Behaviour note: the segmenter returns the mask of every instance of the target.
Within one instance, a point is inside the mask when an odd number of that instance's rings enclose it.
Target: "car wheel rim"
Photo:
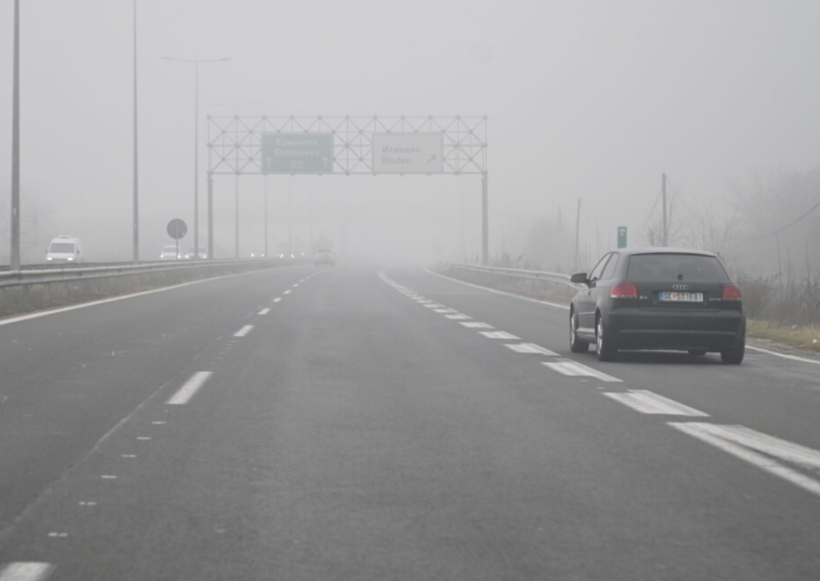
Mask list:
[[[597,349],[600,351],[603,345],[603,328],[602,323],[599,319],[597,326],[596,341]]]

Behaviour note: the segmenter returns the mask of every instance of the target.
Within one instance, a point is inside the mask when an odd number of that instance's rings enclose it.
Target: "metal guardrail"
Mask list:
[[[39,270],[0,271],[0,289],[14,287],[79,281],[137,275],[141,274],[198,269],[207,269],[240,264],[263,263],[267,262],[287,264],[294,261],[285,259],[266,259],[262,260],[250,259],[241,260],[232,259],[227,260],[167,261],[135,264],[131,263],[105,266],[71,266],[64,268],[50,268]]]
[[[581,286],[571,282],[569,275],[558,273],[520,269],[492,267],[470,264],[463,264],[455,263],[450,265],[451,268],[487,274],[492,274],[518,278],[551,282],[564,285],[574,289],[582,288]]]

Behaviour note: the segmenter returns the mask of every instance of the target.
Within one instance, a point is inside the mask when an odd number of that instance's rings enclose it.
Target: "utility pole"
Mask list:
[[[666,184],[667,180],[665,172],[662,175],[662,202],[663,224],[662,240],[664,248],[668,246],[668,231],[667,208],[667,199]]]
[[[580,235],[579,237],[580,229],[581,198],[578,199],[577,210],[576,226],[575,237],[575,268],[577,269],[579,266],[579,256],[580,248],[579,250]]]

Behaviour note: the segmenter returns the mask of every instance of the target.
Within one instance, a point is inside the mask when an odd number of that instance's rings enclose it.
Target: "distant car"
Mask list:
[[[323,249],[318,249],[314,256],[314,265],[326,264],[330,264],[331,266],[335,266],[336,260],[336,256],[334,252],[330,249],[322,248]]]
[[[194,259],[196,254],[195,249],[192,247],[187,250],[183,256],[184,259],[189,260]],[[201,259],[208,259],[207,251],[204,247],[199,247],[198,258]]]
[[[619,350],[682,350],[699,357],[709,352],[719,352],[724,364],[740,364],[744,358],[746,322],[740,289],[734,284],[717,255],[702,251],[660,248],[644,249],[621,249],[607,253],[589,274],[581,273],[571,276],[571,282],[584,285],[571,301],[569,320],[570,350],[576,353],[586,352],[592,342],[596,344],[598,359],[604,361],[615,359]]]
[[[251,252],[250,257],[253,258],[265,258],[265,253],[263,252]]]
[[[52,240],[47,248],[45,258],[48,263],[76,263],[83,262],[84,258],[81,241],[76,236],[66,235],[60,235]]]
[[[160,260],[178,260],[182,258],[181,253],[178,249],[177,244],[171,244],[163,246],[159,256]]]

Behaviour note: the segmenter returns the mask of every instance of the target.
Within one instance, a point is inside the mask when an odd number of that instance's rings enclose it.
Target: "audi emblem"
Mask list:
[[[673,290],[680,291],[686,291],[690,289],[689,285],[683,284],[677,284],[672,286]]]

